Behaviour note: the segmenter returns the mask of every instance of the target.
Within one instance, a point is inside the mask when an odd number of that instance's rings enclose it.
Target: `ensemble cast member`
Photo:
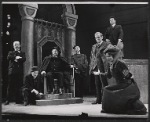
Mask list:
[[[121,48],[122,51],[120,51],[120,57],[123,57],[124,56],[123,51],[123,35],[124,35],[123,30],[121,25],[117,25],[116,22],[116,21],[115,17],[111,16],[109,19],[110,23],[110,25],[106,30],[105,35],[106,41],[111,42],[113,46],[114,45],[117,45],[120,50]]]
[[[51,88],[48,90],[52,91],[53,94],[55,90],[54,87],[54,78],[57,78],[58,80],[59,94],[62,94],[63,83],[64,77],[64,71],[68,70],[70,67],[70,66],[64,58],[60,56],[60,51],[58,47],[54,47],[52,50],[51,54],[52,52],[52,54],[44,58],[42,65],[40,69],[40,71],[42,75],[46,74],[48,86],[48,88]]]
[[[87,71],[88,63],[87,58],[85,54],[81,54],[80,52],[80,48],[79,46],[75,46],[74,48],[75,54],[71,56],[71,66],[72,64],[75,69],[75,75],[74,73],[75,82],[75,97],[83,97],[84,83],[83,85],[86,75],[87,75]]]
[[[124,61],[120,60],[118,55],[119,49],[118,47],[114,47],[110,48],[107,48],[109,49],[105,52],[106,56],[107,59],[110,65],[110,67],[107,73],[102,74],[105,75],[107,75],[108,78],[114,77],[116,80],[117,85],[112,85],[104,87],[103,93],[102,104],[102,112],[110,113],[123,114],[146,114],[146,108],[143,103],[139,100],[140,98],[140,92],[138,87],[136,83],[133,78],[133,77]]]
[[[107,63],[106,58],[103,52],[110,44],[110,42],[103,41],[103,34],[99,32],[96,32],[95,35],[96,45],[95,43],[92,47],[90,59],[89,72],[89,74],[93,73],[95,78],[96,95],[97,97],[96,96],[96,101],[93,103],[91,104],[99,104],[101,103],[102,93],[102,87],[106,86],[108,85],[107,78],[104,76],[99,75],[98,73],[101,72],[105,72],[105,70],[107,67]]]
[[[43,93],[43,85],[41,81],[42,81],[39,73],[38,68],[37,66],[33,66],[31,70],[31,73],[26,76],[25,79],[24,85],[22,91],[23,92],[24,104],[26,107],[28,104],[32,104],[35,105],[36,103],[35,99],[36,100],[37,100],[41,98],[43,94],[42,91]]]
[[[21,103],[22,101],[21,92],[21,88],[23,84],[23,64],[26,60],[25,53],[20,50],[20,42],[18,41],[14,41],[13,44],[14,51],[10,51],[8,54],[7,58],[9,62],[8,71],[8,82],[7,95],[5,105],[8,105],[10,101],[12,95],[13,96],[14,96],[16,104]],[[14,95],[11,94],[13,93]]]

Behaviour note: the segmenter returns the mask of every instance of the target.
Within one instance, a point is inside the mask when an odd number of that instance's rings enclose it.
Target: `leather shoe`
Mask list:
[[[59,89],[59,94],[62,95],[62,89]]]
[[[102,108],[101,113],[106,113]]]
[[[24,106],[27,106],[28,104],[29,103],[25,101],[24,104]]]
[[[8,105],[9,103],[9,101],[6,101],[4,105]]]
[[[61,95],[64,93],[60,92],[58,93]]]

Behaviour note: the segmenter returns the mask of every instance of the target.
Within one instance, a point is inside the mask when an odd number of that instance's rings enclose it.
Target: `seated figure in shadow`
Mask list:
[[[33,66],[31,70],[31,73],[27,75],[26,74],[24,85],[22,89],[24,101],[24,105],[27,106],[28,104],[32,104],[35,105],[36,103],[35,99],[36,100],[41,99],[43,95],[43,83],[41,81],[41,77],[39,73],[38,68],[37,66]]]
[[[111,47],[106,49],[105,52],[107,60],[109,63],[109,68],[107,73],[104,73],[100,75],[105,75],[109,78],[114,77],[116,81],[116,84],[114,85],[109,85],[105,87],[104,88],[103,92],[102,105],[102,112],[108,113],[123,114],[146,114],[147,109],[146,108],[143,103],[139,100],[140,98],[140,92],[138,87],[137,84],[133,78],[133,77],[124,61],[119,59],[120,51],[118,47],[117,46],[113,46]]]
[[[42,65],[40,69],[40,71],[42,75],[46,75],[47,80],[48,90],[49,92],[54,93],[55,89],[53,88],[55,87],[54,84],[54,80],[55,78],[58,79],[59,94],[62,94],[62,91],[64,79],[64,72],[68,70],[70,70],[70,66],[65,59],[66,58],[61,57],[60,55],[60,51],[58,47],[53,47],[53,48],[50,55],[44,58]]]

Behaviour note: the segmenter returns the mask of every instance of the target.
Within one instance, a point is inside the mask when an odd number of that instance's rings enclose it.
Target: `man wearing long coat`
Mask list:
[[[95,104],[99,104],[101,103],[102,95],[102,87],[106,86],[108,85],[107,78],[104,76],[99,75],[98,71],[99,72],[104,73],[106,71],[107,67],[107,63],[106,58],[104,54],[104,50],[107,48],[110,43],[110,42],[103,41],[103,37],[102,33],[98,32],[95,33],[95,38],[97,43],[92,46],[91,54],[90,58],[89,73],[90,74],[94,74],[95,80],[96,93],[97,97],[96,102],[92,103]]]

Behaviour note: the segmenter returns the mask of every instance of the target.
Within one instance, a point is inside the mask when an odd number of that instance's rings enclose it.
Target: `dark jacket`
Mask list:
[[[126,83],[131,80],[132,75],[129,70],[127,66],[124,61],[120,60],[117,60],[113,65],[112,69],[109,68],[107,75],[108,78],[114,77],[116,79],[116,83],[118,84],[122,83]]]
[[[123,41],[123,30],[121,25],[115,25],[114,28],[111,26],[108,27],[105,33],[105,38],[110,40],[113,45],[117,45],[118,41],[118,39],[122,39]]]
[[[26,60],[25,53],[21,51],[20,53],[16,51],[10,51],[8,54],[7,58],[9,62],[8,73],[9,75],[14,74],[23,74],[23,64]],[[14,61],[16,56],[20,56],[23,58],[17,60],[19,61],[17,62]]]
[[[38,90],[39,92],[43,92],[43,84],[42,84],[40,75],[39,74],[35,80],[31,74],[30,74],[26,76],[25,79],[24,85],[23,88],[26,88],[31,91],[34,89]]]
[[[77,71],[83,74],[85,74],[87,70],[88,64],[87,58],[85,54],[75,54],[71,56],[71,64],[75,65],[76,68],[78,68]]]
[[[44,58],[42,65],[40,68],[40,73],[41,71],[52,72],[50,71],[54,72],[56,68],[57,71],[63,72],[67,70],[69,70],[69,65],[65,59],[66,58],[60,57],[56,58],[56,60],[58,60],[56,64],[54,60],[55,60],[52,56],[48,56]]]

